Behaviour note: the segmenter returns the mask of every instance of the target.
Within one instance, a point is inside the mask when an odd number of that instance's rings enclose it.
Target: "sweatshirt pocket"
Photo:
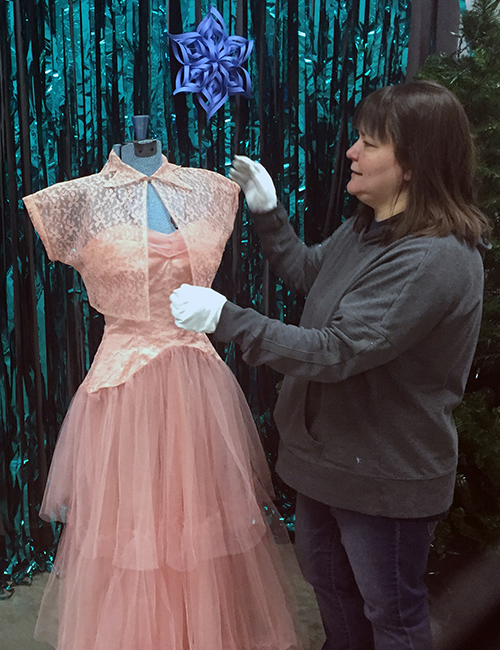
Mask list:
[[[325,445],[311,436],[306,425],[306,399],[310,382],[290,377],[285,377],[274,413],[274,418],[279,431],[282,443],[293,453],[310,462],[317,462],[323,453]]]

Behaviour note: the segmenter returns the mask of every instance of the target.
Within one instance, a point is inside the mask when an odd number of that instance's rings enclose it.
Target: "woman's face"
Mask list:
[[[347,185],[347,189],[350,194],[354,195],[361,201],[374,209],[376,221],[380,221],[388,218],[404,210],[407,202],[407,190],[405,181],[410,180],[411,171],[404,172],[395,157],[394,147],[392,143],[383,143],[376,138],[368,135],[360,129],[358,138],[346,154],[351,161],[351,177]]]

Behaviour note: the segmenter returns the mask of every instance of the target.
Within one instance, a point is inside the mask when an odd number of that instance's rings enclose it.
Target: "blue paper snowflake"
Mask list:
[[[242,94],[249,99],[251,95],[251,82],[249,74],[241,65],[249,58],[254,42],[239,36],[229,36],[223,17],[214,7],[210,7],[210,11],[197,27],[196,31],[177,35],[167,34],[172,41],[173,53],[182,66],[177,75],[174,94],[182,92],[194,92],[200,104],[206,112],[209,120],[231,95]]]

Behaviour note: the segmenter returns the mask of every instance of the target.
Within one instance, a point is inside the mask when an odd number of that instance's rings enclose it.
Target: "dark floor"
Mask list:
[[[500,650],[500,548],[487,551],[456,573],[444,589],[431,599],[431,612],[436,650]]]

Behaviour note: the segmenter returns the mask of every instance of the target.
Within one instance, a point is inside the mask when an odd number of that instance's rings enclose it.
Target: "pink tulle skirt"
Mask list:
[[[35,636],[61,650],[285,650],[298,646],[289,590],[280,560],[275,527],[271,530],[273,508],[268,496],[270,488],[267,464],[246,401],[231,372],[222,361],[194,348],[169,347],[122,385],[89,393],[81,388],[75,396],[64,423],[53,460],[41,512],[42,518],[66,521],[53,570],[42,603]]]

